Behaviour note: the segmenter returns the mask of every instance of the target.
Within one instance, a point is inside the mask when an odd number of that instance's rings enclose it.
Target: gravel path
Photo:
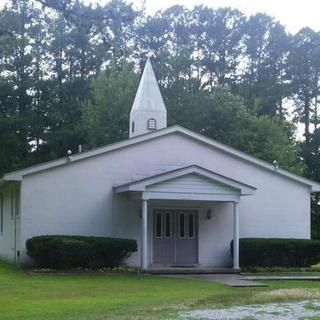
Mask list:
[[[320,301],[301,301],[303,302],[285,303],[278,303],[258,305],[251,305],[235,307],[227,309],[198,310],[186,312],[181,312],[179,315],[180,319],[186,319],[190,320],[194,319],[209,320],[292,320],[309,319],[312,317],[320,316]]]

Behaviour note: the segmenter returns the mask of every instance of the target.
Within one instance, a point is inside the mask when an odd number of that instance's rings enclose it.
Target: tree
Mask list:
[[[233,87],[237,81],[239,74],[238,74],[243,51],[242,39],[244,35],[243,30],[245,19],[244,15],[239,10],[228,8],[221,8],[214,10],[207,7],[199,6],[193,10],[193,15],[194,21],[192,31],[197,34],[198,40],[197,46],[198,50],[197,57],[200,57],[203,68],[202,77],[204,84],[212,88],[216,85]]]
[[[28,1],[19,0],[14,2],[10,10],[6,8],[0,13],[1,25],[7,25],[7,31],[0,39],[1,44],[0,59],[0,85],[3,90],[1,97],[1,114],[0,118],[1,124],[1,134],[0,145],[0,149],[3,149],[3,156],[0,163],[1,171],[11,170],[26,164],[30,163],[30,155],[31,147],[30,142],[33,138],[35,123],[31,121],[37,111],[35,97],[40,79],[38,54],[40,52],[32,49],[38,46],[38,41],[42,36],[37,26],[39,13],[35,8],[31,7]],[[12,161],[9,161],[8,155],[12,155]]]
[[[258,116],[248,111],[243,101],[240,97],[233,94],[227,88],[216,87],[212,93],[200,91],[190,93],[186,91],[178,91],[176,86],[169,90],[164,88],[163,92],[168,111],[170,123],[178,123],[223,143],[248,153],[271,163],[276,159],[282,167],[300,174],[302,173],[304,167],[302,162],[298,156],[299,147],[295,140],[294,133],[294,127],[287,122],[281,122],[268,116]]]
[[[128,137],[128,132],[129,114],[133,101],[134,96],[138,86],[138,75],[134,73],[133,68],[131,64],[123,64],[123,68],[119,71],[117,66],[114,65],[99,74],[98,77],[91,82],[91,97],[83,106],[81,123],[79,129],[83,134],[86,148],[91,148],[121,140]]]
[[[319,122],[317,108],[318,108],[320,77],[320,35],[309,28],[304,28],[297,33],[293,38],[292,43],[292,48],[290,53],[288,62],[292,84],[292,92],[295,103],[298,120],[304,124],[304,133],[306,146],[310,143],[310,125],[313,120],[316,129]]]
[[[267,15],[259,13],[250,17],[246,23],[245,28],[244,42],[245,46],[245,58],[247,62],[245,65],[245,71],[243,75],[243,80],[239,87],[239,93],[244,99],[249,108],[259,115],[268,115],[280,118],[281,120],[285,119],[285,111],[283,105],[283,99],[289,95],[286,80],[286,63],[289,47],[289,37],[285,31],[283,26]]]

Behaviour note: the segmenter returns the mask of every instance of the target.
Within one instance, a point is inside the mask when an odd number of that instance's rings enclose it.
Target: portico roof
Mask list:
[[[144,178],[113,187],[115,193],[134,192],[142,192],[144,198],[151,199],[201,200],[216,201],[234,201],[238,200],[240,196],[251,195],[255,193],[256,187],[244,183],[216,173],[205,168],[195,165],[191,165]]]

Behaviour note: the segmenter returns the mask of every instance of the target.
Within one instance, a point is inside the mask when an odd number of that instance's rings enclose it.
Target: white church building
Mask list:
[[[174,267],[211,268],[227,267],[239,269],[239,238],[248,237],[310,239],[310,193],[320,191],[320,184],[294,174],[178,125],[167,127],[167,112],[151,64],[148,59],[130,114],[129,138],[123,141],[49,162],[5,174],[0,181],[0,258],[15,263],[30,263],[25,247],[26,239],[39,235],[88,235],[137,239],[138,251],[126,260],[127,264],[149,270]],[[233,239],[234,255],[230,254],[230,244]]]

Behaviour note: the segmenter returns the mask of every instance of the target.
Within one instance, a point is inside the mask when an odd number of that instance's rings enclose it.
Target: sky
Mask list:
[[[215,8],[220,7],[228,7],[237,8],[246,14],[249,15],[259,12],[266,13],[274,17],[284,25],[289,32],[294,33],[301,29],[303,27],[308,26],[312,28],[316,31],[320,31],[320,0],[145,0],[147,13],[153,14],[158,10],[167,8],[175,4],[183,5],[191,9],[196,5],[203,4],[207,6]],[[143,0],[131,0],[127,1],[134,3],[137,7],[141,7]],[[95,3],[104,3],[108,0],[85,0]]]
[[[189,8],[191,8],[196,5],[203,4],[213,8],[222,7],[229,7],[236,8],[248,15],[258,12],[266,13],[274,17],[287,27],[285,28],[290,32],[294,33],[303,27],[308,26],[320,32],[320,0],[163,0],[159,1],[151,0],[146,0],[146,7],[149,13],[153,13],[160,9],[168,7],[175,3],[178,4],[184,5]],[[139,0],[135,0],[134,3],[139,3]]]
[[[191,9],[196,5],[203,4],[207,6],[215,8],[220,7],[230,7],[239,9],[247,15],[255,14],[257,12],[262,12],[270,15],[283,24],[289,32],[294,33],[301,29],[303,27],[308,26],[316,31],[320,31],[320,0],[125,0],[128,2],[132,2],[137,8],[141,8],[144,1],[145,1],[146,9],[149,14],[154,14],[157,10],[165,9],[176,4],[183,5],[190,9]],[[104,4],[110,0],[84,0],[84,2],[99,3]],[[9,0],[0,0],[0,9],[5,3]]]

